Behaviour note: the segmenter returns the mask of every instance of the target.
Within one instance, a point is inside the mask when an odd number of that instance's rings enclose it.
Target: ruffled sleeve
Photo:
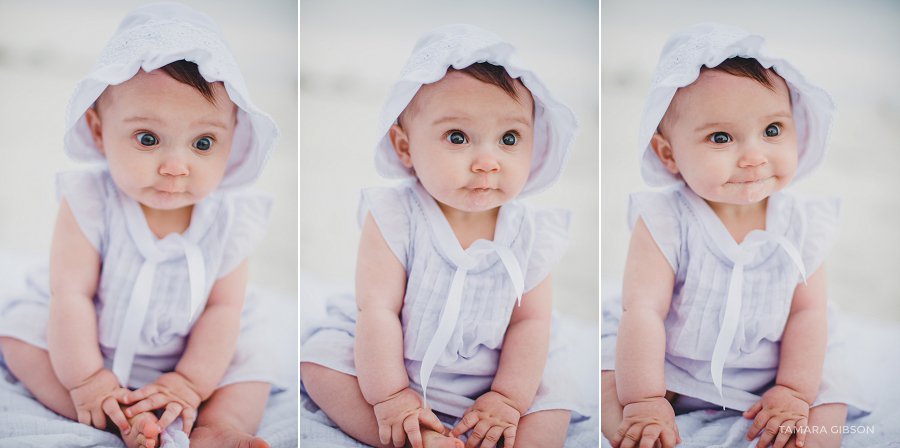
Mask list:
[[[804,224],[805,230],[802,242],[801,257],[808,276],[813,274],[821,264],[826,256],[831,250],[837,241],[840,225],[840,199],[833,196],[812,196],[808,197],[800,196],[800,209],[805,215]],[[799,282],[804,281],[800,277]]]
[[[671,190],[664,192],[646,192],[634,193],[630,195],[627,209],[628,225],[632,231],[638,217],[642,218],[656,244],[659,248],[672,268],[674,272],[678,272],[678,255],[680,251],[682,239],[681,224],[677,195],[677,191]]]
[[[568,245],[571,211],[566,209],[553,207],[546,207],[531,205],[533,209],[534,239],[525,275],[525,284],[524,291],[528,292],[539,284],[559,262],[565,252]]]
[[[226,235],[222,259],[216,279],[222,278],[232,271],[257,248],[263,239],[268,227],[273,201],[271,197],[258,192],[248,191],[233,193],[231,199],[232,212],[231,216],[232,222]]]
[[[411,239],[411,230],[409,214],[410,198],[408,188],[369,187],[361,190],[358,212],[358,221],[360,228],[363,224],[367,213],[371,213],[383,237],[392,251],[404,267],[408,267],[408,258]]]
[[[107,229],[107,201],[114,197],[115,192],[109,190],[114,187],[106,170],[78,170],[58,173],[56,177],[57,197],[60,201],[64,196],[80,229],[95,250],[102,255],[105,251],[105,245]]]

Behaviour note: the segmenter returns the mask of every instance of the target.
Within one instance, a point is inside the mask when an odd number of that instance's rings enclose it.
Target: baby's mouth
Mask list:
[[[742,180],[736,180],[728,181],[727,184],[740,185],[749,185],[761,183],[772,178],[774,176],[763,177],[754,179]]]

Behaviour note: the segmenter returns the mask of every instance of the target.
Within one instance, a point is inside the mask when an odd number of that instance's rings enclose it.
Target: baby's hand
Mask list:
[[[675,420],[674,410],[668,400],[662,397],[658,397],[632,403],[625,406],[623,412],[623,419],[613,438],[610,442],[614,448],[631,448],[637,446],[644,448],[650,448],[656,446],[657,439],[663,448],[670,448],[681,442],[680,436]]]
[[[379,430],[379,438],[381,443],[386,445],[392,442],[395,447],[402,447],[408,435],[409,441],[413,448],[422,448],[423,446],[420,424],[442,434],[445,430],[443,425],[429,407],[423,405],[422,397],[410,388],[406,388],[374,406],[375,414]]]
[[[169,372],[161,375],[154,381],[137,390],[130,392],[121,400],[123,404],[134,404],[124,412],[130,417],[142,412],[165,407],[165,410],[158,422],[160,429],[164,429],[180,415],[183,421],[183,430],[188,436],[194,421],[194,415],[201,402],[201,397],[196,388],[189,380],[179,373],[175,372]]]
[[[511,401],[498,392],[490,391],[480,396],[465,412],[461,420],[451,431],[451,437],[457,437],[474,427],[471,434],[466,443],[466,448],[472,448],[478,446],[495,446],[501,436],[504,436],[504,447],[513,448],[517,425],[521,415],[519,411],[511,405]]]
[[[121,434],[126,434],[131,430],[129,424],[119,405],[119,401],[129,390],[120,387],[118,380],[110,370],[101,369],[88,378],[84,383],[68,391],[77,411],[77,418],[80,423],[93,426],[101,430],[106,428],[107,415],[120,430]]]
[[[788,387],[776,385],[770,389],[747,411],[742,414],[746,419],[755,419],[747,435],[747,440],[751,440],[764,429],[757,444],[757,448],[763,448],[774,442],[774,448],[781,448],[785,446],[795,429],[801,428],[806,429],[809,413],[809,404],[805,401],[794,391]],[[801,430],[797,432],[796,446],[801,446],[805,443],[806,431]]]

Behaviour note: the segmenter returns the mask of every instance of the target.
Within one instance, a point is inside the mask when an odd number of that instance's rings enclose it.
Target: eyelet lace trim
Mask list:
[[[746,36],[729,33],[718,32],[714,32],[692,38],[683,44],[664,61],[658,65],[653,77],[653,84],[656,84],[673,72],[685,72],[687,67],[692,67],[696,64],[692,56],[699,53],[712,54],[720,54],[723,49]]]
[[[205,51],[212,59],[208,62],[204,61],[220,79],[234,79],[243,85],[244,82],[236,63],[230,51],[220,39],[210,32],[178,19],[169,19],[160,21],[150,21],[114,37],[104,49],[92,71],[113,64],[123,64],[144,58],[148,55],[198,49]]]
[[[446,55],[452,51],[462,54],[471,54],[479,49],[499,43],[496,41],[472,34],[465,34],[456,36],[449,36],[431,44],[422,49],[410,58],[400,75],[400,78],[404,78],[410,73],[418,70],[426,66],[435,66],[438,62],[446,60]]]

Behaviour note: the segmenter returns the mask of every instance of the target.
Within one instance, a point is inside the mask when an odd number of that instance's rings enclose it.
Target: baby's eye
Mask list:
[[[463,133],[459,131],[452,131],[446,138],[448,142],[449,142],[455,145],[459,145],[467,143],[467,139]]]
[[[714,143],[721,144],[727,143],[731,142],[731,137],[727,133],[723,132],[716,132],[709,136],[709,140]]]
[[[508,146],[512,146],[516,144],[517,142],[517,136],[511,132],[507,132],[509,133],[504,134],[502,138],[501,139],[501,143],[504,145]]]
[[[202,137],[194,141],[193,146],[197,149],[203,151],[208,150],[211,146],[212,142],[211,138],[207,137]]]
[[[153,135],[149,133],[145,132],[140,132],[142,133],[137,134],[137,139],[139,143],[143,146],[153,146],[158,144],[158,139]]]
[[[779,135],[780,135],[780,129],[778,125],[773,123],[773,124],[768,125],[768,126],[765,131],[765,136],[770,137],[775,137]]]

